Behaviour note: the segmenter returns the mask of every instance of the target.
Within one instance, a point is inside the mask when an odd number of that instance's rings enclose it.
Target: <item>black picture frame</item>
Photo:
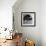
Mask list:
[[[36,12],[21,12],[21,26],[24,27],[35,27],[36,25]]]

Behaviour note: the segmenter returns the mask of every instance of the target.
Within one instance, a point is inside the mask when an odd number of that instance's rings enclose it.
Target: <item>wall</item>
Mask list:
[[[15,0],[0,0],[0,27],[6,27],[10,29],[12,28],[12,8],[13,4],[17,1]]]
[[[19,5],[17,2],[16,2],[14,6],[13,7],[14,18],[15,22],[14,21],[15,27],[15,29],[19,31],[17,32],[22,32],[23,34],[24,39],[27,39],[25,38],[29,39],[34,40],[36,45],[37,46],[41,46],[41,35],[40,33],[41,31],[40,32],[41,28],[40,30],[41,25],[40,27],[41,21],[40,22],[41,16],[41,1],[39,0],[23,0],[24,1],[20,2],[22,0],[19,1],[19,0],[18,1],[19,3],[20,1]],[[36,26],[34,27],[21,27],[21,12],[36,12]]]
[[[41,22],[40,26],[41,25],[40,27],[41,31],[40,29],[41,33],[41,36],[42,46],[46,46],[46,0],[43,1],[43,0],[41,2],[41,18],[40,22],[41,20],[40,24]]]
[[[27,37],[29,39],[33,39],[35,42],[36,46],[46,46],[46,0],[23,0],[21,3],[21,0],[20,1],[18,0],[19,1],[15,3],[13,7],[13,11],[14,15],[15,19],[14,17],[15,20],[14,25],[15,23],[15,29],[19,30],[18,31],[18,32],[22,32],[25,39]],[[29,12],[27,11],[32,12],[36,12],[36,27],[21,27],[21,13],[23,10],[24,12],[26,11]],[[18,2],[19,2],[19,3],[18,4]]]

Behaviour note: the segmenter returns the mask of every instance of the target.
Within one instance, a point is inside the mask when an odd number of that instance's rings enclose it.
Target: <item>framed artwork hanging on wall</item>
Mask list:
[[[21,12],[21,26],[26,27],[32,27],[36,26],[36,12]]]

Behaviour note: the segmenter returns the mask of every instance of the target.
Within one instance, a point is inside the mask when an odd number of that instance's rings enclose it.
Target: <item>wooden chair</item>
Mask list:
[[[35,43],[31,40],[26,40],[25,42],[25,46],[35,46]]]

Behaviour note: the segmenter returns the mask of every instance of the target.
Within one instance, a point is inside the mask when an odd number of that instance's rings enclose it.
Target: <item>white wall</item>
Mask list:
[[[18,31],[18,32],[22,32],[23,33],[23,37],[26,38],[30,39],[35,41],[36,46],[41,46],[41,39],[40,35],[41,37],[40,30],[40,24],[41,22],[40,21],[41,17],[40,19],[41,11],[41,1],[39,0],[23,0],[22,2],[18,4],[19,3],[15,3],[15,5],[13,7],[14,16],[15,22],[14,21],[15,25],[15,29],[19,30]],[[36,12],[36,26],[34,27],[21,27],[21,12]],[[19,0],[17,1],[20,2]],[[16,5],[17,5],[17,6],[16,7]]]
[[[13,7],[14,18],[15,20],[14,25],[15,23],[15,29],[19,30],[18,31],[18,32],[22,32],[25,39],[27,37],[29,39],[31,39],[35,41],[36,46],[46,46],[46,35],[45,37],[46,33],[46,7],[45,3],[46,5],[46,0],[23,0],[21,3],[21,0],[20,1],[18,0],[18,2],[15,3]],[[36,12],[36,27],[21,27],[21,12]],[[19,2],[19,5],[18,3]]]
[[[6,27],[10,29],[12,28],[12,7],[16,1],[17,0],[0,0],[0,27]]]
[[[42,46],[46,46],[46,0],[42,0],[41,3],[41,23],[40,30],[41,28],[40,32],[41,30],[41,34]]]

